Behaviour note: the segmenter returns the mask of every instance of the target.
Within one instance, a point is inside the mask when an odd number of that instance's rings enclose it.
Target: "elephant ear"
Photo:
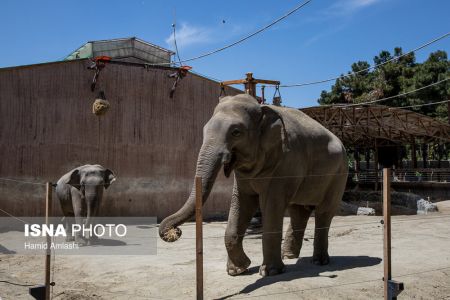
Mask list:
[[[262,114],[261,121],[261,140],[262,146],[265,150],[269,150],[274,147],[281,143],[282,148],[283,152],[289,152],[288,141],[288,135],[286,129],[285,123],[281,114],[277,110],[272,108],[269,106],[261,106]]]
[[[70,185],[78,189],[82,188],[81,187],[80,182],[80,172],[77,168],[70,173],[70,177],[69,175],[64,182],[65,183]]]
[[[110,185],[112,183],[116,180],[116,178],[114,174],[110,169],[106,169],[104,173],[104,188],[107,189]]]

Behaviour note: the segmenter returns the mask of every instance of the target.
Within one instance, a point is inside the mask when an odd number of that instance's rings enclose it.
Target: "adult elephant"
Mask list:
[[[110,184],[116,180],[114,173],[109,169],[105,168],[100,165],[90,165],[88,164],[75,168],[64,175],[58,180],[56,188],[56,193],[61,205],[62,210],[65,217],[66,227],[66,232],[70,233],[67,238],[68,242],[73,240],[82,245],[90,243],[95,236],[91,235],[87,241],[79,232],[74,238],[72,234],[72,225],[74,222],[80,225],[90,226],[93,222],[93,218],[97,216],[102,199],[103,194],[103,190],[108,188]],[[83,223],[84,217],[87,220]]]
[[[198,156],[196,176],[202,176],[203,203],[206,201],[222,164],[224,172],[227,178],[234,169],[234,184],[227,228],[225,235],[225,243],[228,254],[227,270],[229,275],[237,275],[245,272],[250,264],[250,260],[243,250],[242,241],[250,220],[259,204],[262,212],[263,228],[263,262],[260,268],[261,276],[274,275],[283,272],[284,268],[282,257],[295,258],[299,256],[305,228],[311,212],[315,211],[315,229],[313,262],[320,265],[328,264],[328,233],[330,224],[344,192],[348,169],[345,149],[339,139],[320,124],[297,109],[265,105],[259,105],[255,98],[248,95],[238,95],[221,99],[212,116],[203,129],[203,143]],[[181,231],[178,227],[193,216],[195,211],[195,188],[181,209],[161,222],[159,229],[159,234],[163,240],[172,241],[179,238]],[[290,223],[281,253],[283,219],[286,208],[290,216]]]

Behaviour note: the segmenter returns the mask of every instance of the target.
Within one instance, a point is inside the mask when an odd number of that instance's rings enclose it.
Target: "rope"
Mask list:
[[[339,79],[348,77],[369,71],[378,67],[399,59],[412,53],[420,50],[436,42],[448,37],[450,35],[450,31],[418,47],[410,51],[405,53],[398,56],[396,56],[382,63],[369,67],[365,69],[339,76],[327,79],[309,82],[293,84],[286,85],[282,85],[279,87],[287,87],[285,88],[294,87],[298,87],[312,85],[329,82],[332,81]]]

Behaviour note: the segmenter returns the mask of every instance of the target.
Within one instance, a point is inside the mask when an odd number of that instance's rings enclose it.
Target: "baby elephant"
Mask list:
[[[57,182],[56,193],[59,199],[63,213],[65,217],[65,221],[67,236],[67,241],[74,241],[81,245],[90,244],[95,235],[90,235],[89,239],[85,239],[79,230],[73,238],[72,231],[72,224],[90,226],[93,222],[93,218],[97,216],[103,193],[103,188],[107,189],[111,183],[116,180],[114,173],[109,169],[104,168],[100,165],[83,165],[72,170],[61,177]],[[84,217],[87,220],[83,223]]]

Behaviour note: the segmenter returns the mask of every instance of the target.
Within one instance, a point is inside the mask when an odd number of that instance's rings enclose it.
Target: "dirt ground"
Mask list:
[[[262,260],[261,235],[247,236],[244,240],[244,247],[252,262],[248,274],[236,277],[229,277],[225,272],[226,252],[223,242],[225,222],[204,223],[204,294],[206,299],[379,299],[383,299],[382,229],[379,216],[348,216],[334,218],[330,232],[330,247],[331,263],[326,266],[316,266],[310,263],[313,247],[313,217],[309,222],[300,259],[285,260],[287,268],[286,273],[272,277],[261,278],[257,271]],[[56,283],[53,292],[53,299],[194,299],[196,290],[195,279],[195,227],[192,222],[182,226],[183,237],[173,244],[158,240],[158,255],[138,256],[56,256],[53,279]],[[404,282],[405,288],[398,299],[450,299],[450,211],[418,216],[396,216],[392,218],[392,263],[393,280]],[[35,284],[44,282],[44,258],[34,256],[2,255],[0,259],[0,279],[22,284]],[[28,287],[17,286],[0,282],[0,299],[32,299],[28,294]]]

